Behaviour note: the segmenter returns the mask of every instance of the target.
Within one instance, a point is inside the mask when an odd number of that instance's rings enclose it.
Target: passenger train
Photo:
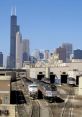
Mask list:
[[[67,80],[67,84],[74,86],[76,85],[76,81],[75,78],[71,77],[68,77]]]
[[[34,98],[38,98],[38,84],[34,83],[33,83],[29,85],[28,86],[28,92],[29,96]]]
[[[46,99],[50,102],[54,101],[54,100],[57,95],[57,87],[53,84],[48,84],[41,82],[40,82],[37,84],[33,83],[28,86],[28,92],[31,97],[36,98],[42,98]]]
[[[48,100],[50,102],[54,101],[55,97],[57,97],[57,87],[55,85],[51,84],[40,84],[39,88],[38,89],[38,96],[39,94],[43,96],[43,98]]]

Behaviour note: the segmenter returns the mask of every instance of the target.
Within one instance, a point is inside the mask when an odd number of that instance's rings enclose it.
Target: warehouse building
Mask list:
[[[81,95],[82,95],[82,74],[79,78],[79,86],[78,91],[79,89],[78,94]]]
[[[0,104],[10,104],[10,85],[11,81],[10,83],[11,79],[11,76],[0,76]]]

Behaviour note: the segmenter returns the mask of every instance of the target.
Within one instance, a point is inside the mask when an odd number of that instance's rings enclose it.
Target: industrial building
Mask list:
[[[79,79],[79,90],[78,94],[81,95],[82,95],[82,76],[80,76]]]
[[[74,69],[76,69],[81,72],[79,73],[82,73],[82,62],[72,62],[74,63],[69,63],[63,64],[63,62],[60,66],[52,67],[48,67],[50,68],[50,72],[52,72],[58,76],[59,78],[64,71],[66,73],[67,75],[69,70],[70,72],[73,71],[74,72],[73,75],[75,73]],[[33,67],[29,68],[30,70],[30,77],[37,78],[37,74],[40,72],[43,72],[41,73],[46,74],[46,66],[45,65],[42,67]],[[71,72],[70,74],[72,74]]]
[[[5,104],[1,104],[0,107],[0,117],[8,117],[6,116],[11,117],[15,117],[15,105]]]
[[[2,72],[4,73],[0,74],[0,116],[3,117],[7,117],[5,116],[11,117],[15,117],[15,105],[10,104],[10,100],[11,88],[11,75],[6,75],[6,73]]]
[[[10,91],[11,87],[10,89],[11,84],[10,86],[11,82],[10,83],[11,79],[11,76],[0,76],[0,104],[10,104]]]

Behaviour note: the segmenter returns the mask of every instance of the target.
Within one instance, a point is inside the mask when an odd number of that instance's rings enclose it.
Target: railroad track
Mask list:
[[[48,104],[45,100],[33,100],[32,103],[33,107],[32,105],[32,110],[31,117],[53,117],[52,112]]]
[[[40,103],[39,105],[38,101],[34,100],[36,101],[32,101],[32,108],[31,117],[40,117]]]
[[[62,110],[61,117],[71,117],[71,106],[72,106],[69,101],[70,98],[68,97]]]
[[[52,104],[49,103],[49,105],[52,111],[53,117],[73,117],[73,109],[74,109],[74,106],[73,106],[73,101],[75,97],[75,95],[74,95],[74,90],[73,87],[71,87],[69,88],[67,93],[68,95],[67,96],[65,95],[64,99],[65,99],[65,101],[61,103],[60,102],[58,103],[57,102]],[[60,96],[61,97],[61,96]],[[62,97],[63,97],[63,96]],[[63,98],[62,99],[63,99]]]
[[[67,98],[66,98],[64,106],[62,110],[61,117],[72,117],[73,115],[73,108],[72,104],[70,100],[73,99],[74,101],[74,96],[75,98],[74,93],[74,91],[73,93],[74,89],[71,89],[74,87],[70,87],[69,94],[68,96],[67,94]]]
[[[14,90],[20,92],[18,96],[17,92],[15,92],[16,100],[16,117],[28,117],[28,114],[26,109],[24,99],[23,93],[22,89],[23,91],[23,86],[21,80],[19,81],[17,83],[17,80],[14,84]],[[19,100],[20,100],[20,101],[19,102]]]
[[[27,111],[26,110],[24,104],[20,104],[22,105],[17,105],[18,117],[28,117]]]
[[[20,84],[18,88],[18,90],[21,90],[20,95],[20,99],[22,104],[18,105],[17,106],[19,114],[19,117],[28,117],[28,115],[24,102],[25,104],[23,94],[23,87],[24,89],[22,82],[22,80],[20,80]]]

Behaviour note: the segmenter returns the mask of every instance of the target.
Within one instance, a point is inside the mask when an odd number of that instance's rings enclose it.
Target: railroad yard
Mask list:
[[[11,90],[12,88],[11,95],[11,103],[16,105],[15,113],[16,117],[82,117],[82,97],[80,96],[75,95],[75,87],[70,86],[66,84],[62,84],[61,86],[57,86],[58,95],[57,96],[54,100],[55,101],[51,103],[44,99],[31,99],[33,98],[28,95],[28,90],[27,86],[30,82],[29,80],[22,77],[17,77],[16,80],[11,83]]]

